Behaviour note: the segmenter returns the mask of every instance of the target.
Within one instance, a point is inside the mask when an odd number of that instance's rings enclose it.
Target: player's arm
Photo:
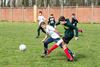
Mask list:
[[[78,28],[77,27],[72,25],[73,24],[68,25],[75,30],[75,40],[78,40]]]
[[[78,23],[78,20],[76,19],[74,19],[74,22]]]
[[[48,37],[47,33],[42,41],[43,43]]]
[[[78,21],[76,17],[73,17],[73,21],[77,23],[78,23]]]
[[[50,26],[49,29],[49,30],[53,31],[59,35],[60,36],[61,36],[57,29]]]
[[[49,16],[48,23],[49,25],[50,22],[50,18]]]
[[[58,22],[57,21],[56,26],[61,24],[59,23],[61,22]]]
[[[75,37],[78,37],[78,28],[77,27],[72,25],[69,20],[68,22],[67,20],[68,24],[67,23],[68,27],[69,27],[75,30]]]
[[[46,21],[46,19],[43,15],[43,19],[45,23]]]
[[[58,34],[59,36],[63,36],[57,31],[59,30],[55,29],[54,32]]]

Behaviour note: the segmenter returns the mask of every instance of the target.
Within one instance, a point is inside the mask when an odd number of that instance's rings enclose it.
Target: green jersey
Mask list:
[[[78,37],[78,28],[75,26],[74,26],[70,23],[69,19],[64,20],[66,21],[64,25],[63,24],[65,31],[65,36],[69,37],[73,37],[74,35],[74,29],[75,31],[75,36]]]

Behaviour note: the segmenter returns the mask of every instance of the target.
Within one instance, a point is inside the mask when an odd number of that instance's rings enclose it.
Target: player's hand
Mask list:
[[[46,40],[42,40],[43,44],[45,41]]]
[[[60,37],[64,36],[62,35],[64,34],[60,34]]]
[[[78,37],[75,37],[75,40],[78,40]]]

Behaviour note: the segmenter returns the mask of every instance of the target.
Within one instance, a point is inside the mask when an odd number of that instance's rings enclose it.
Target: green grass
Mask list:
[[[65,55],[64,54],[63,50],[60,48],[58,48],[50,54],[50,57],[46,58],[41,58],[40,56],[43,50],[43,45],[41,41],[43,39],[44,35],[43,32],[40,37],[40,38],[37,39],[35,38],[37,33],[36,34],[37,24],[35,23],[12,23],[0,22],[0,67],[100,67],[100,24],[79,24],[79,26],[78,27],[83,29],[84,31],[84,33],[83,34],[79,34],[79,40],[77,41],[74,40],[70,41],[69,45],[68,45],[71,50],[75,52],[77,61],[72,62],[68,62]],[[27,48],[28,49],[24,52],[19,51],[18,46],[22,43],[26,44]],[[63,28],[60,26],[58,26],[58,30],[63,33]],[[53,44],[48,45],[50,46]]]

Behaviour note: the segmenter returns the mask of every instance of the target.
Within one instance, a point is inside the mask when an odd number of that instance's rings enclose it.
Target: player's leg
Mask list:
[[[67,36],[63,37],[63,39],[64,43],[66,43],[67,45],[64,44],[63,46],[63,49],[65,53],[68,58],[69,61],[73,61],[74,59],[73,54],[72,56],[72,51],[70,50],[69,49],[67,46],[68,45],[69,41],[74,37],[68,37]]]
[[[79,32],[83,33],[83,30],[82,29],[78,29],[78,33]]]
[[[48,54],[49,54],[60,45],[62,45],[63,40],[62,39],[56,40],[54,41],[57,41],[52,47],[48,49]]]
[[[68,46],[69,41],[74,37],[67,37],[66,40],[65,44],[66,43]],[[68,47],[68,51],[71,55],[73,58],[73,53]]]
[[[83,30],[82,29],[78,29],[78,33],[79,32],[83,33]],[[74,24],[77,28],[77,23],[75,23]]]
[[[51,37],[47,39],[44,43],[44,53],[43,54],[47,55],[48,48],[48,44],[54,41],[53,38],[51,38]]]
[[[62,47],[66,56],[67,56],[69,61],[73,61],[73,58],[69,52],[68,46],[67,48],[66,46],[62,39],[60,40],[55,44],[48,50],[48,54],[49,54],[55,49],[62,43]]]
[[[37,39],[40,35],[40,31],[41,27],[39,26],[37,30],[38,34],[36,37]]]
[[[46,34],[45,30],[41,27],[39,28],[43,31],[42,32]]]
[[[52,47],[48,49],[48,54],[49,54],[55,49],[56,49],[59,45],[62,49],[64,44],[62,44],[63,40],[64,39],[59,39],[61,38],[53,40],[56,42]],[[71,50],[68,51],[71,53]],[[67,43],[68,43],[68,42],[67,41]]]
[[[61,39],[55,39],[56,43],[50,48],[48,50],[48,54],[49,54],[55,49],[59,46],[63,49],[63,45],[66,45],[61,43],[64,41]],[[68,49],[68,52],[71,53],[72,53],[71,50]]]
[[[74,53],[68,48],[68,51],[73,58],[75,57]]]

